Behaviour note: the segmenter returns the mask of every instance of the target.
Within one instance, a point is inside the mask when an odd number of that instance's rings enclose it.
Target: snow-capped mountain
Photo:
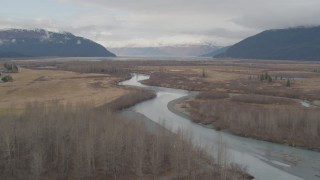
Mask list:
[[[79,37],[67,32],[60,33],[52,32],[41,29],[30,30],[22,29],[11,29],[0,31],[0,57],[48,57],[52,56],[59,57],[109,57],[116,56],[105,48],[103,46],[83,37]]]
[[[203,44],[199,44],[201,45],[182,45],[168,46],[148,47],[125,47],[115,48],[111,48],[109,49],[117,54],[117,55],[122,56],[150,56],[175,57],[197,57],[211,52],[219,48],[218,46]]]

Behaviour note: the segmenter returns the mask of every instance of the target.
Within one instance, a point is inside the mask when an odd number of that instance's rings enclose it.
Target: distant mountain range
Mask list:
[[[263,59],[286,60],[320,60],[320,26],[318,27],[301,27],[285,29],[268,30],[258,34],[245,39],[227,49],[226,51],[216,56],[217,57],[243,58],[248,59]]]
[[[201,55],[201,57],[213,57],[221,54],[226,52],[230,47],[231,46],[227,46],[225,47],[221,47],[214,50],[206,54]]]
[[[255,59],[293,60],[320,60],[320,26],[316,27],[301,27],[285,29],[268,30],[247,38],[231,46],[225,47],[221,47],[207,44],[199,45],[184,45],[170,46],[148,47],[132,47],[108,48],[120,56],[171,57],[217,57],[232,58]],[[79,37],[67,32],[62,33],[52,32],[41,29],[32,30],[18,29],[13,29],[9,30],[0,30],[0,58],[3,57],[112,57],[116,56],[103,46],[83,37]]]
[[[139,57],[137,56],[156,57],[161,57],[159,56],[166,57],[197,57],[214,51],[215,50],[219,49],[220,47],[212,45],[208,45],[204,44],[205,45],[182,45],[170,46],[148,47],[128,47],[114,48],[110,48],[110,50],[114,52],[119,56],[134,56]]]
[[[115,55],[107,50],[105,47],[90,40],[85,38],[79,37],[67,32],[61,33],[52,32],[41,29],[32,30],[18,29],[13,29],[9,30],[4,30],[0,31],[0,57],[62,57],[114,57]]]

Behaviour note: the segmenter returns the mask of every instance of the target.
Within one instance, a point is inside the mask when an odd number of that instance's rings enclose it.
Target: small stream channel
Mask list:
[[[186,118],[185,118],[174,113],[168,109],[168,103],[174,100],[190,95],[190,92],[183,90],[167,88],[149,86],[141,84],[139,81],[144,80],[149,78],[149,76],[138,74],[134,74],[132,78],[129,80],[121,82],[120,85],[131,86],[154,90],[157,94],[156,98],[140,103],[127,110],[135,113],[139,113],[145,116],[151,121],[161,124],[165,123],[167,128],[175,133],[179,129],[187,130],[192,136],[195,143],[207,149],[208,152],[213,156],[217,156],[217,149],[221,143],[221,138],[224,144],[225,142],[229,161],[241,164],[247,166],[248,172],[256,178],[254,179],[265,180],[297,180],[301,179],[320,180],[320,153],[316,152],[274,143],[236,136],[225,132],[213,130],[192,122]]]

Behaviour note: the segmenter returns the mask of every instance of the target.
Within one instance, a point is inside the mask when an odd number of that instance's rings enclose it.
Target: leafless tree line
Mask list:
[[[225,99],[230,97],[228,93],[226,93],[215,91],[214,92],[212,91],[208,92],[204,92],[200,93],[195,97],[198,99],[208,100],[221,99]]]
[[[98,73],[121,74],[127,74],[132,72],[133,71],[144,71],[138,67],[151,66],[157,66],[161,67],[170,66],[196,66],[200,65],[199,62],[186,61],[180,62],[182,61],[167,61],[163,60],[159,61],[137,60],[129,60],[125,61],[113,60],[107,60],[103,61],[77,61],[61,62],[56,64],[59,70],[60,69],[77,72],[88,73]]]
[[[239,135],[257,138],[259,139],[283,143],[291,145],[320,150],[320,111],[316,108],[311,108],[280,106],[270,106],[272,105],[265,106],[257,104],[241,103],[243,102],[221,101],[218,100],[214,101],[194,101],[190,103],[192,108],[191,113],[192,119],[196,122],[207,124],[213,124],[216,129],[227,129],[232,132]]]
[[[288,98],[278,97],[266,96],[262,95],[248,94],[242,94],[240,95],[235,95],[230,98],[231,101],[247,103],[258,104],[281,104],[283,105],[288,104],[292,104],[297,103],[293,100]]]
[[[132,106],[140,102],[156,97],[156,96],[155,92],[148,90],[138,89],[136,90],[135,90],[126,95],[122,96],[107,104],[102,106],[101,108],[113,110],[115,111],[120,110],[131,107]]]
[[[120,62],[112,61],[98,61],[94,62],[80,61],[81,62],[75,61],[71,61],[73,62],[65,62],[57,65],[58,69],[76,72],[83,73],[102,73],[111,74],[114,76],[129,76],[131,72],[127,70],[131,69],[134,69],[134,64],[129,63],[125,64]]]
[[[31,103],[26,108],[25,112],[20,115],[12,114],[7,114],[0,117],[0,179],[158,179],[162,178],[169,179],[244,179],[242,169],[233,166],[223,167],[198,147],[192,144],[190,136],[186,136],[183,131],[176,134],[169,133],[164,128],[160,128],[156,132],[150,133],[143,124],[131,122],[124,120],[107,110],[93,110],[87,106],[83,105],[74,106],[70,104],[64,105],[53,103],[49,105],[38,103]]]

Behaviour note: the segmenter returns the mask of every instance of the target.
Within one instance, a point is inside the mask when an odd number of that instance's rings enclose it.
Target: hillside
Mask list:
[[[245,59],[264,59],[287,60],[320,60],[320,26],[318,27],[300,27],[296,28],[284,29],[268,30],[253,36],[245,39],[238,43],[230,47],[226,52],[221,54],[215,57],[247,58]]]
[[[52,56],[57,57],[113,57],[116,56],[101,45],[94,42],[88,39],[76,36],[70,33],[60,33],[52,32],[41,29],[34,30],[14,29],[6,30],[0,31],[0,57],[48,57]]]
[[[206,54],[201,55],[201,57],[213,57],[217,55],[221,54],[227,51],[230,46],[225,46],[227,47],[222,47],[215,49],[212,51]]]
[[[184,45],[168,46],[148,47],[128,47],[112,48],[110,49],[118,55],[121,56],[145,56],[156,57],[154,56],[161,57],[195,57],[203,55],[218,49],[216,46],[203,44],[204,45]]]

